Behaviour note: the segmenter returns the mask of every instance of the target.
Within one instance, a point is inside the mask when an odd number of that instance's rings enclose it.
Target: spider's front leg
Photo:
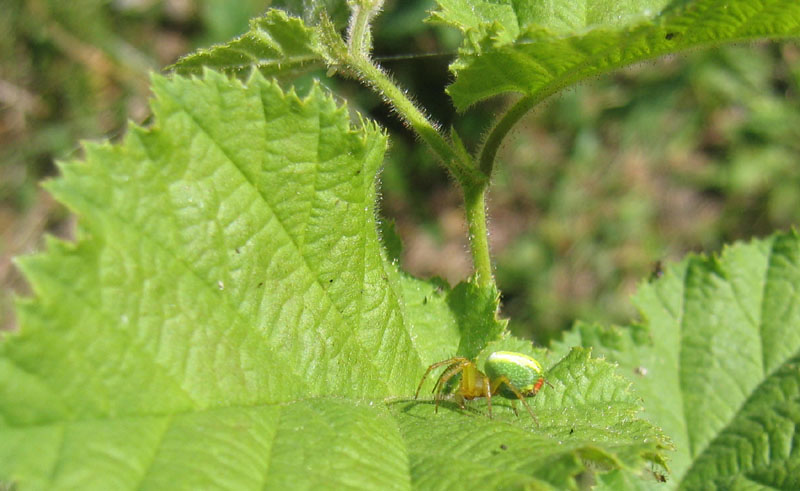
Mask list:
[[[441,394],[449,381],[458,374],[463,372],[472,362],[465,358],[459,358],[460,361],[457,361],[441,374],[434,387],[433,392],[435,392],[435,413],[438,413],[438,406],[441,399]],[[462,388],[463,382],[463,375],[462,380],[456,393],[457,401],[462,409],[464,409],[463,398],[463,392]]]
[[[456,363],[462,363],[469,360],[463,357],[455,357],[432,364],[428,367],[419,384],[416,391],[414,398],[417,399],[422,386],[427,378],[431,371],[439,367],[446,365],[452,365]],[[436,386],[435,384],[434,389],[435,391]],[[441,379],[441,376],[438,378]]]
[[[489,419],[493,419],[492,410],[492,385],[490,380],[485,374],[481,374],[486,393],[488,411]]]

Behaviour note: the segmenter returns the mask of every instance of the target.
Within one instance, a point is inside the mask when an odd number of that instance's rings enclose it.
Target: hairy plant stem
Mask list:
[[[355,1],[350,4],[352,12],[348,26],[347,43],[350,53],[357,57],[364,58],[368,57],[372,47],[372,38],[370,30],[371,22],[380,9],[381,2],[374,2],[374,5],[369,5],[369,2],[363,2]]]
[[[363,82],[375,90],[421,138],[437,155],[459,183],[464,195],[466,216],[469,232],[470,249],[472,254],[476,281],[480,286],[490,286],[494,284],[491,261],[489,252],[485,197],[490,174],[481,171],[471,157],[453,142],[443,135],[439,128],[433,123],[427,117],[383,69],[370,59],[371,40],[370,23],[377,10],[369,11],[354,5],[352,9],[346,52],[331,50],[338,53],[338,63],[346,67]]]
[[[353,66],[359,73],[362,79],[372,86],[391,104],[394,109],[434,151],[458,181],[464,194],[464,205],[469,233],[469,241],[476,281],[481,286],[490,286],[494,284],[491,256],[489,254],[489,238],[486,223],[486,190],[489,184],[488,178],[478,170],[471,160],[467,161],[424,115],[389,78],[380,68],[367,61]]]
[[[479,161],[479,167],[482,173],[487,176],[491,176],[499,147],[509,132],[522,117],[530,111],[541,98],[530,96],[525,96],[516,102],[491,129],[480,152]]]
[[[494,284],[488,238],[488,231],[486,217],[486,185],[472,187],[462,187],[464,194],[466,215],[468,227],[470,248],[474,264],[476,281],[479,286],[486,287]]]
[[[361,79],[376,90],[390,105],[398,114],[422,139],[437,155],[458,180],[462,184],[475,185],[487,181],[471,161],[467,161],[456,151],[452,145],[440,132],[437,128],[425,115],[390,78],[383,70],[367,59],[351,59],[349,65],[356,71]]]
[[[376,89],[411,127],[434,151],[457,179],[463,191],[470,246],[477,282],[481,286],[489,286],[494,284],[491,261],[489,251],[485,196],[489,181],[486,175],[479,171],[471,160],[467,161],[424,115],[391,80],[382,70],[367,60],[351,66],[357,70],[361,78]]]

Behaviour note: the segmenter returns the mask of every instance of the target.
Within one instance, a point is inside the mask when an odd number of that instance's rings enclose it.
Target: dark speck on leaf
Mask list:
[[[649,281],[652,281],[662,277],[664,272],[663,269],[663,265],[661,261],[659,260],[654,264],[653,268],[649,277]]]
[[[331,279],[330,278],[329,283],[331,283],[335,280]]]
[[[258,287],[262,287],[264,283],[262,282],[261,282],[256,286]]]
[[[508,448],[505,444],[501,444],[500,447],[503,450],[507,450]]]
[[[669,41],[677,37],[678,35],[678,33],[674,32],[669,32],[665,35],[665,39]]]
[[[239,248],[236,248],[235,251],[236,254],[240,254],[240,252],[241,252]]]
[[[664,483],[668,481],[665,475],[655,471],[651,471],[656,481]]]

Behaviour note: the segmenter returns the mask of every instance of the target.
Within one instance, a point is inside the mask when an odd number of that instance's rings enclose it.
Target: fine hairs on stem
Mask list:
[[[381,10],[383,0],[348,0],[351,11],[345,42],[328,22],[325,37],[331,67],[356,78],[363,84],[379,94],[404,123],[414,131],[427,146],[431,148],[458,182],[464,197],[466,219],[469,231],[469,241],[475,272],[475,281],[482,286],[494,285],[486,222],[486,195],[493,162],[499,144],[518,118],[508,120],[509,128],[501,127],[501,131],[491,133],[481,155],[480,163],[466,152],[457,136],[448,139],[439,125],[431,120],[385,70],[371,59],[372,40],[371,23]]]
[[[383,4],[383,0],[349,0],[352,14],[349,21],[347,33],[347,43],[349,51],[351,55],[359,58],[369,59],[372,48],[372,43],[371,24],[375,17],[380,13]]]

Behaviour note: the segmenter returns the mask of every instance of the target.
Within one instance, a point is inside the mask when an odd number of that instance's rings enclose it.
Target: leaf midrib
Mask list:
[[[330,296],[329,291],[324,286],[319,276],[312,267],[302,249],[298,244],[294,235],[290,233],[279,216],[261,191],[242,169],[237,161],[212,135],[205,127],[199,119],[194,116],[187,106],[181,105],[181,110],[208,139],[218,150],[249,186],[254,190],[264,207],[276,221],[296,253],[302,260],[303,266],[307,275],[311,277],[320,289],[322,296],[326,301],[328,308],[333,310],[338,321],[337,325],[347,334],[347,339],[352,341],[353,345],[358,348],[360,358],[373,367],[374,373],[379,373],[380,369],[377,365],[375,358],[369,355],[367,350],[361,343],[356,331],[358,326],[348,326],[336,304]],[[381,378],[382,390],[385,394],[389,392],[389,385]],[[360,287],[365,287],[363,270],[360,280]],[[410,339],[408,330],[404,328],[402,333],[406,338]],[[267,122],[266,115],[262,111],[264,126]],[[363,316],[363,309],[359,309],[359,317]],[[399,297],[395,296],[400,308]],[[177,101],[184,102],[178,96]],[[361,240],[365,247],[367,242]],[[206,286],[213,289],[211,285]],[[321,136],[318,130],[317,135]]]
[[[788,34],[783,35],[765,34],[757,32],[737,37],[726,36],[722,41],[709,37],[708,32],[703,32],[704,41],[692,43],[674,50],[670,45],[657,44],[655,49],[648,48],[648,56],[631,59],[623,57],[621,61],[606,64],[601,70],[586,70],[586,65],[596,65],[597,60],[601,60],[608,56],[608,49],[590,57],[586,57],[584,62],[574,65],[561,76],[549,78],[546,82],[538,84],[538,88],[525,96],[534,99],[537,104],[562,88],[579,82],[589,77],[605,74],[632,64],[655,59],[664,56],[689,50],[709,48],[724,43],[729,44],[767,38],[773,39],[794,38]],[[690,7],[683,7],[678,11],[665,9],[654,18],[636,23],[615,28],[602,27],[589,30],[582,34],[569,33],[560,35],[545,27],[531,27],[520,31],[519,38],[512,43],[497,47],[491,47],[478,54],[473,52],[461,55],[451,67],[455,75],[457,85],[459,71],[470,68],[471,61],[493,52],[501,52],[509,49],[516,54],[515,48],[519,46],[534,45],[539,41],[531,41],[520,38],[532,32],[546,33],[547,42],[573,40],[580,40],[589,36],[600,34],[615,36],[627,32],[624,45],[615,44],[614,48],[624,53],[624,46],[629,45],[631,41],[645,38],[663,28],[668,26],[670,21],[683,15]],[[762,3],[754,12],[749,12],[745,20],[736,24],[734,32],[739,33],[744,29],[757,17],[768,11]],[[498,94],[492,92],[472,98],[469,102],[458,104],[460,111],[480,101]],[[527,57],[532,58],[528,53],[518,53]],[[516,87],[505,90],[516,92]],[[479,94],[487,90],[481,90],[474,93]]]
[[[702,450],[691,456],[691,464],[680,477],[680,483],[684,482],[687,476],[691,475],[697,464],[706,453],[720,437],[726,434],[733,424],[739,421],[745,407],[749,405],[753,398],[759,394],[759,389],[766,384],[771,381],[778,371],[784,367],[789,360],[800,359],[800,349],[798,349],[782,363],[777,365],[775,369],[765,376],[761,382],[755,386],[751,392],[742,402],[725,426],[720,429],[713,438],[709,439],[708,443],[704,446]]]
[[[690,464],[680,477],[680,482],[684,481],[687,476],[691,475],[693,470],[699,461],[721,436],[725,434],[731,426],[738,421],[745,407],[747,407],[753,398],[759,394],[759,389],[772,379],[786,364],[790,360],[800,357],[800,346],[795,352],[788,355],[771,370],[767,370],[764,349],[763,321],[766,302],[766,291],[769,285],[769,272],[775,250],[775,241],[770,244],[765,260],[764,275],[762,283],[759,307],[760,318],[757,322],[749,316],[740,299],[734,284],[726,276],[725,283],[733,295],[736,304],[747,319],[751,321],[751,326],[757,330],[760,342],[760,353],[762,369],[762,377],[760,382],[753,387],[749,394],[742,398],[738,408],[732,413],[731,417],[723,427],[699,449],[695,453],[691,447],[689,450]],[[683,279],[682,286],[684,293],[681,309],[681,319],[685,318],[686,295],[689,290],[688,283],[689,274],[685,274]],[[687,440],[690,444],[693,440],[688,432],[685,404],[682,402],[684,427],[686,431]],[[680,397],[683,398],[683,384],[681,383]],[[683,343],[679,341],[679,350],[683,348]],[[681,331],[685,330],[682,322],[680,322]]]

